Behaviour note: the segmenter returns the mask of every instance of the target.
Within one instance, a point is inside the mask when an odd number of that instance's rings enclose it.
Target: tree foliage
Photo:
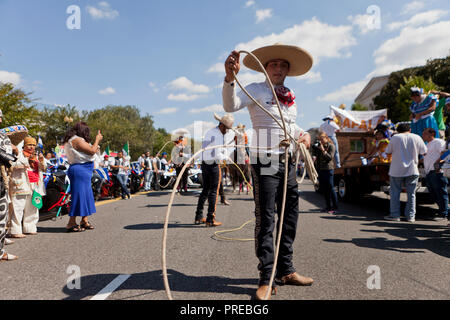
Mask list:
[[[40,120],[39,113],[35,105],[31,104],[35,101],[31,99],[31,93],[27,93],[20,89],[16,89],[11,83],[0,83],[0,108],[3,113],[3,120],[1,126],[2,128],[14,125],[23,125],[27,127],[31,135],[36,135],[42,125]]]
[[[365,111],[369,110],[368,107],[365,106],[359,103],[355,103],[351,106],[351,110],[354,111]]]

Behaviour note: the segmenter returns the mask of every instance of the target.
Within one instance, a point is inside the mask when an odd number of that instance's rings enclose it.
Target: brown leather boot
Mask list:
[[[284,276],[279,280],[280,284],[285,285],[305,286],[311,286],[314,281],[312,278],[299,275],[297,272],[295,272],[288,275]]]
[[[255,296],[256,300],[265,300],[268,289],[269,291],[269,286],[267,285],[261,285],[257,290]],[[272,295],[276,295],[277,291],[277,288],[272,287],[272,290],[269,292],[267,300],[270,300]]]
[[[222,225],[222,223],[215,220],[211,221],[213,222],[206,222],[206,227],[216,227]]]
[[[201,220],[195,220],[195,224],[198,225],[198,224],[202,224],[206,223],[206,218],[203,217]]]

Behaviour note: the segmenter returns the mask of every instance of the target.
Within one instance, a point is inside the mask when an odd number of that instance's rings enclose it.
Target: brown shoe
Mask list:
[[[314,281],[312,278],[299,275],[297,272],[295,272],[288,275],[282,277],[279,281],[281,285],[286,285],[305,286],[311,286]]]
[[[201,220],[195,220],[195,224],[197,225],[206,223],[206,218],[202,218]]]
[[[269,286],[267,285],[261,285],[257,290],[255,296],[256,300],[266,300],[267,291],[269,290]],[[272,295],[276,295],[277,291],[277,288],[272,287],[272,291],[271,289],[268,295],[267,300],[270,300]]]
[[[221,226],[222,224],[222,223],[215,220],[211,222],[206,222],[206,227],[214,227]]]

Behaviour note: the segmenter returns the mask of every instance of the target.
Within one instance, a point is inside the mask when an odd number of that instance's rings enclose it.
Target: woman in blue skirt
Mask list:
[[[68,224],[66,228],[68,232],[79,232],[94,229],[88,220],[89,216],[96,212],[94,198],[92,190],[91,182],[94,166],[93,162],[95,153],[99,150],[99,143],[103,137],[99,131],[96,137],[94,145],[90,144],[90,130],[86,123],[80,122],[68,131],[64,140],[64,146],[68,161],[70,165],[68,172],[68,176],[70,180],[71,205]],[[77,224],[76,219],[78,216],[83,217],[79,225]]]
[[[411,97],[413,101],[410,107],[412,114],[411,128],[411,132],[416,134],[422,137],[422,133],[424,129],[429,128],[433,128],[436,132],[436,138],[439,138],[439,130],[438,125],[434,117],[434,111],[436,107],[437,98],[432,94],[427,95],[423,93],[423,88],[411,87]]]

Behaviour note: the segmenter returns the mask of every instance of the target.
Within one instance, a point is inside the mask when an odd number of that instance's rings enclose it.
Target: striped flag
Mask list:
[[[38,145],[39,149],[43,150],[43,146],[44,148],[42,140],[40,134],[38,140]]]

